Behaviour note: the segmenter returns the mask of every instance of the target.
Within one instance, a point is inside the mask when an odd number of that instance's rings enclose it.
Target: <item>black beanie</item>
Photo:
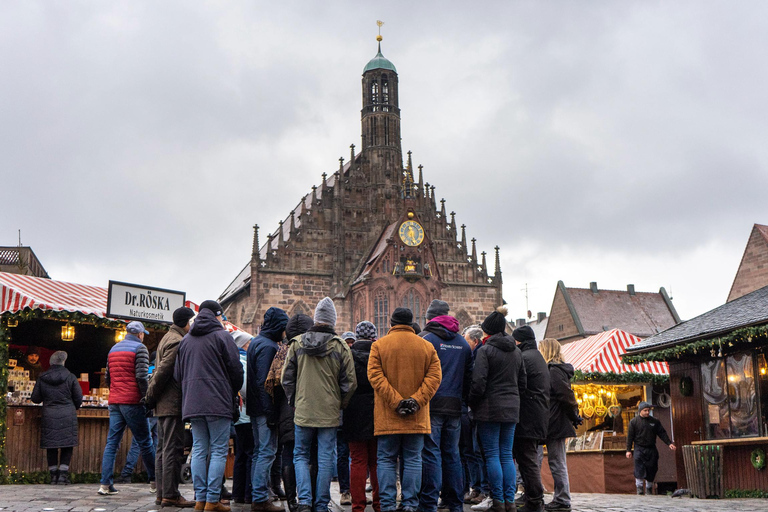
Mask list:
[[[194,317],[195,313],[191,308],[185,307],[181,307],[176,309],[173,313],[173,324],[179,327],[184,327],[188,324],[190,319]]]
[[[406,308],[398,307],[393,311],[391,318],[391,322],[390,322],[392,326],[399,325],[406,325],[410,326],[413,322],[413,315],[411,310]]]
[[[488,315],[481,325],[482,331],[489,335],[492,335],[504,332],[506,328],[507,323],[505,318],[508,312],[506,307],[500,306],[497,310]]]
[[[215,316],[221,316],[223,313],[223,309],[219,303],[213,300],[206,300],[200,304],[199,310],[208,309],[214,312]]]
[[[449,311],[449,304],[446,302],[438,299],[434,299],[430,304],[426,312],[425,318],[429,321],[436,317],[448,315]]]
[[[285,327],[286,336],[288,340],[305,333],[314,325],[314,320],[310,317],[304,314],[296,314],[289,319]]]
[[[517,341],[522,342],[526,341],[531,340],[535,341],[535,334],[532,328],[528,325],[524,325],[515,329],[513,332],[513,338]]]

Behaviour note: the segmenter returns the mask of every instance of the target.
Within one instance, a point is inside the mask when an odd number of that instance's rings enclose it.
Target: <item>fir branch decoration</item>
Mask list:
[[[634,372],[618,373],[606,372],[608,373],[592,372],[584,372],[580,370],[576,370],[571,380],[572,383],[595,382],[617,384],[626,384],[651,383],[655,386],[665,386],[669,381],[669,376],[663,375],[658,375],[646,372],[638,373]]]

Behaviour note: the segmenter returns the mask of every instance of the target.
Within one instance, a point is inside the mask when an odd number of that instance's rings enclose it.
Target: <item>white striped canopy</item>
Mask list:
[[[9,312],[15,313],[27,309],[36,309],[48,311],[59,311],[78,312],[104,318],[106,314],[108,292],[106,288],[77,284],[30,276],[0,272],[0,313]]]
[[[641,373],[645,372],[657,375],[669,375],[669,370],[666,362],[646,362],[639,364],[628,365],[622,363],[621,356],[625,353],[627,348],[642,340],[639,337],[618,329],[614,329],[587,338],[562,345],[562,353],[564,361],[573,365],[575,369],[584,372],[609,373],[621,373],[630,372]]]

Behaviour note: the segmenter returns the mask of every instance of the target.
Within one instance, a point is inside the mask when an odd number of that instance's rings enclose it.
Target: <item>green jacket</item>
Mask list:
[[[295,407],[294,423],[299,426],[319,428],[338,427],[340,423],[340,410],[346,407],[357,386],[354,364],[349,347],[338,335],[327,332],[310,331],[291,340],[282,373],[281,382],[289,403]]]

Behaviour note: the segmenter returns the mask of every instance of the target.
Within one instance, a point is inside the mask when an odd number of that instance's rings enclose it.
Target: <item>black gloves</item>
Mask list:
[[[406,416],[414,414],[418,411],[420,407],[416,401],[412,397],[407,399],[401,400],[396,409],[397,413],[402,416]]]
[[[584,420],[581,416],[579,416],[572,422],[574,427],[575,428],[583,424]]]

